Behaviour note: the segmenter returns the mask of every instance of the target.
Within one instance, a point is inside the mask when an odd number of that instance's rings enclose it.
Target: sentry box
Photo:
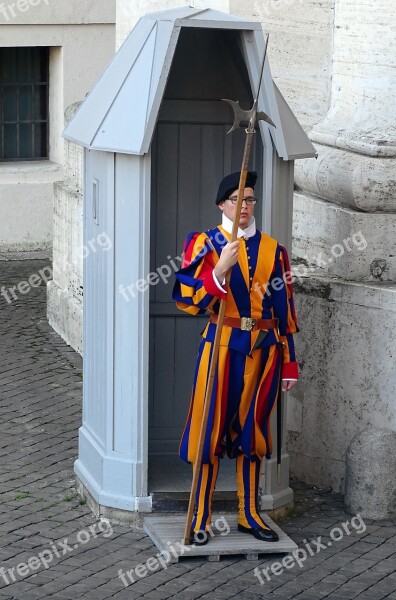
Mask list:
[[[100,514],[115,514],[127,521],[137,512],[172,507],[172,492],[189,492],[192,469],[177,456],[178,446],[187,413],[200,332],[207,317],[190,317],[177,310],[171,298],[175,269],[179,267],[183,240],[189,231],[205,229],[220,222],[214,199],[218,184],[223,175],[240,169],[245,135],[243,128],[226,135],[233,122],[233,111],[221,98],[238,99],[242,108],[250,109],[256,94],[265,46],[261,24],[215,11],[184,7],[146,15],[141,18],[64,131],[64,138],[81,144],[85,148],[84,243],[106,233],[112,248],[88,254],[84,261],[83,345],[84,367],[83,423],[79,430],[79,454],[74,466],[80,489]],[[250,166],[259,172],[255,217],[260,228],[291,248],[294,159],[316,156],[315,150],[273,80],[267,59],[257,108],[271,117],[275,128],[260,120]],[[273,458],[266,463],[261,508],[269,510],[289,505],[293,498],[288,475],[288,455],[283,444],[282,477],[278,486]],[[229,486],[225,478],[223,488],[235,497],[233,470]],[[276,431],[273,423],[273,438],[276,445]]]

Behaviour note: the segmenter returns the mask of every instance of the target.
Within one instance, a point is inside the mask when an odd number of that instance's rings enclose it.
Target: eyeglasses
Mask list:
[[[250,197],[243,198],[243,202],[244,200],[248,206],[255,205],[257,201],[258,200],[254,197],[250,196]],[[233,196],[227,199],[233,202],[231,203],[235,205],[237,202],[238,197],[237,196]]]

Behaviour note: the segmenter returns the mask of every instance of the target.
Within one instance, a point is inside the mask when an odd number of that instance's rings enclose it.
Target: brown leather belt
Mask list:
[[[224,316],[223,324],[246,331],[250,331],[260,329],[266,330],[278,327],[278,318],[272,319],[253,319],[249,317],[236,318]],[[217,323],[218,315],[211,313],[210,316],[210,323]]]

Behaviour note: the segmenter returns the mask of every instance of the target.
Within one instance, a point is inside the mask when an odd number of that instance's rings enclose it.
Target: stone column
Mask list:
[[[369,3],[359,0],[337,0],[335,10],[332,87],[330,108],[327,116],[313,127],[310,136],[319,153],[318,161],[298,161],[296,181],[303,189],[342,205],[365,211],[394,213],[396,209],[396,129],[394,116],[396,95],[395,48],[392,27],[396,21],[396,5],[385,0]]]
[[[396,418],[391,407],[396,385],[394,373],[394,332],[396,323],[396,135],[394,111],[396,100],[394,25],[396,21],[396,5],[385,0],[368,3],[361,0],[335,0],[332,82],[329,111],[325,117],[314,125],[309,135],[318,152],[318,160],[297,161],[293,253],[299,259],[298,312],[301,320],[300,349],[304,357],[304,385],[291,396],[289,447],[292,457],[292,473],[309,482],[343,491],[346,449],[354,435],[369,424],[396,430]]]

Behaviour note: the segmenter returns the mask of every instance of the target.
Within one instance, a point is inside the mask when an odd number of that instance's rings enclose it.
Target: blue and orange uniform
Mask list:
[[[189,234],[184,244],[182,265],[177,274],[172,296],[178,308],[193,315],[209,314],[210,319],[201,335],[189,409],[179,448],[179,456],[185,461],[195,463],[212,348],[216,331],[216,321],[221,299],[226,301],[225,313],[226,317],[222,330],[219,353],[206,431],[192,526],[194,531],[207,529],[211,521],[211,507],[219,466],[219,459],[226,455],[236,459],[237,490],[239,502],[238,525],[247,528],[268,528],[258,514],[257,501],[261,460],[271,457],[272,445],[270,418],[277,401],[279,378],[298,380],[298,364],[295,357],[293,334],[299,330],[295,311],[289,259],[286,248],[271,237],[256,229],[251,237],[238,237],[240,244],[238,262],[232,267],[229,287],[220,287],[212,273],[223,248],[231,240],[230,221],[223,216],[223,224],[205,232],[194,232]],[[274,321],[276,326],[267,330],[253,328],[250,319]]]

